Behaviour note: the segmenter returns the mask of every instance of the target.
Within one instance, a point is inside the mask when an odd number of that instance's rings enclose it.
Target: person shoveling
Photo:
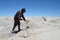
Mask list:
[[[24,20],[24,21],[28,23],[29,21],[26,20],[24,16],[24,14],[26,11],[26,9],[24,8],[22,8],[21,11],[17,11],[14,17],[14,25],[12,31],[12,33],[16,33],[20,31],[21,31],[20,24],[20,20]],[[17,25],[18,27],[18,31],[14,31],[14,30],[16,27]],[[22,19],[22,18],[23,18],[24,19]]]

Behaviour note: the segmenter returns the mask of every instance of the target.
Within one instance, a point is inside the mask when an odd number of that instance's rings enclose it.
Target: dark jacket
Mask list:
[[[23,20],[21,19],[22,17],[24,21],[26,21],[24,16],[23,13],[22,13],[19,11],[18,10],[14,17],[15,22],[16,21]]]

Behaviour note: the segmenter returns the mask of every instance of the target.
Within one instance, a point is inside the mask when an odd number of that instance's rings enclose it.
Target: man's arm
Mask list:
[[[25,17],[24,16],[23,14],[22,16],[23,20],[26,21]]]
[[[27,23],[30,22],[26,20],[23,14],[22,16],[23,20]]]

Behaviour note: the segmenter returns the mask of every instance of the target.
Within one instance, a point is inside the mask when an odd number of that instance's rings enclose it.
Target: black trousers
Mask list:
[[[18,20],[14,20],[14,25],[12,30],[13,32],[16,27],[17,25],[18,27],[18,31],[20,31],[20,21]]]

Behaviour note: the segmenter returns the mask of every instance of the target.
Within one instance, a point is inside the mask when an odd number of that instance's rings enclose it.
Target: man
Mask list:
[[[20,20],[23,20],[27,22],[23,14],[27,11],[26,10],[25,8],[22,8],[21,11],[17,11],[17,12],[14,17],[14,25],[12,30],[12,34],[13,33],[16,26],[18,26],[18,32],[21,31],[20,26]],[[22,18],[24,19],[21,19]]]

